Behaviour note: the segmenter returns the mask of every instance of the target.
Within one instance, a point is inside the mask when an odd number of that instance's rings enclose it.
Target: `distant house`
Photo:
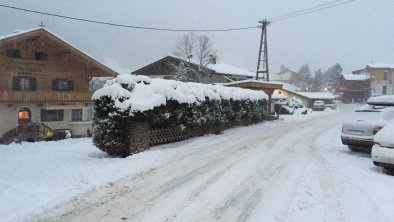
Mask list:
[[[294,97],[300,99],[307,108],[312,108],[314,102],[318,100],[324,101],[327,104],[333,104],[334,102],[335,97],[332,93],[324,92],[325,93],[317,92],[297,92],[284,88],[282,89],[278,89],[273,93],[287,96],[288,100],[289,99]]]
[[[230,65],[219,62],[215,59],[212,59],[210,64],[207,65],[205,70],[202,70],[199,82],[204,83],[224,83],[243,80],[249,79],[253,79],[256,73],[246,70]],[[183,62],[190,66],[193,70],[198,70],[198,66],[196,62],[190,61],[190,62],[175,56],[167,56],[163,58],[147,65],[139,69],[132,72],[132,74],[143,75],[149,76],[151,78],[176,79],[174,68],[173,67],[178,65]]]
[[[370,74],[366,73],[360,74],[363,72],[359,72],[359,74],[343,74],[340,78],[340,91],[343,95],[343,100],[345,103],[366,101],[370,96],[371,92],[370,88],[371,86],[371,81],[372,79]]]
[[[294,80],[298,74],[298,73],[287,68],[286,69],[276,74],[270,76],[270,80],[279,81],[285,83],[294,84]]]
[[[35,140],[28,137],[38,137],[50,131],[70,130],[74,136],[82,136],[87,134],[91,124],[91,99],[92,93],[89,89],[89,82],[92,77],[105,76],[116,77],[117,73],[73,46],[54,34],[43,28],[37,28],[8,35],[0,36],[0,121],[0,137],[3,142],[9,142],[15,138]]]
[[[357,74],[362,75],[366,73],[370,75],[371,77],[370,90],[371,88],[371,96],[384,95],[393,95],[394,93],[394,64],[383,64],[371,63],[367,65],[364,69],[360,70],[353,71],[354,74]]]

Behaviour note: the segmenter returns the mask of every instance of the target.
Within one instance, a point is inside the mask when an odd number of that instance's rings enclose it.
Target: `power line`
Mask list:
[[[22,11],[49,16],[78,21],[93,23],[112,26],[130,28],[148,30],[159,31],[182,32],[218,32],[237,31],[258,28],[259,26],[240,27],[220,29],[177,29],[167,28],[151,27],[121,24],[102,21],[81,18],[63,15],[45,12],[12,6],[1,4],[0,3],[0,7],[2,7]],[[283,15],[271,18],[269,21],[271,23],[282,21],[293,18],[323,10],[356,1],[357,0],[337,0],[335,1],[329,2],[305,9],[296,11]]]
[[[291,16],[301,13],[311,10],[326,6],[340,2],[342,2],[345,0],[335,0],[337,1],[333,1],[325,3],[319,5],[304,9],[295,11],[285,14],[275,17],[271,18],[270,21],[278,20]]]
[[[270,19],[270,22],[273,23],[277,22],[282,21],[296,17],[302,16],[308,14],[323,10],[334,7],[350,3],[355,1],[357,0],[345,0],[347,1],[339,0],[340,1],[336,0],[338,1],[333,1],[309,8],[297,11],[280,16],[276,17]]]
[[[94,20],[68,16],[51,13],[33,10],[6,5],[0,3],[0,7],[2,7],[16,10],[28,12],[38,14],[67,19],[80,21],[99,24],[114,26],[138,29],[148,30],[161,31],[182,32],[218,32],[235,31],[251,29],[258,28],[258,26],[240,27],[233,28],[217,29],[176,29],[166,28],[150,27],[140,26],[130,25],[120,24],[108,22]]]

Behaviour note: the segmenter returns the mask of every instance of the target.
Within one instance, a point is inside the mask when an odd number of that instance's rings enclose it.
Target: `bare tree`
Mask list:
[[[204,35],[205,36],[199,36],[197,42],[195,50],[195,52],[200,68],[204,68],[210,63],[212,56],[216,56],[216,52],[217,51],[213,50],[213,44],[209,37]]]
[[[173,54],[183,59],[187,59],[189,60],[192,58],[194,51],[196,39],[195,35],[192,33],[188,34],[186,34],[177,40],[175,46],[173,50]]]
[[[209,37],[204,35],[205,36],[196,36],[192,33],[185,35],[178,39],[173,50],[173,54],[178,57],[188,62],[189,68],[191,63],[192,62],[198,66],[198,70],[194,70],[197,72],[193,74],[194,78],[193,81],[199,82],[200,77],[205,71],[207,66],[211,61],[213,57],[216,57],[216,50],[213,49],[213,44]],[[179,68],[174,67],[178,72],[176,73],[186,73],[186,72],[190,74],[190,69],[186,69],[185,64],[178,64]],[[185,79],[180,77],[179,79]],[[181,70],[184,70],[181,72],[179,72]]]

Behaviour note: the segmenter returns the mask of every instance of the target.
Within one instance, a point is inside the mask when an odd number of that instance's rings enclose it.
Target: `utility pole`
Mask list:
[[[261,73],[263,74],[262,79],[268,81],[269,81],[269,75],[268,58],[267,39],[267,27],[270,22],[266,20],[262,20],[258,22],[263,25],[260,27],[262,28],[260,45],[259,52],[257,67],[256,72],[256,80],[260,79],[259,78],[259,74]]]

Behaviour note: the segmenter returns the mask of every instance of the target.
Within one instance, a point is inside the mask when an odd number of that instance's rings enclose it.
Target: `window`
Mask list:
[[[385,95],[387,94],[387,86],[383,86],[383,90],[382,94]]]
[[[35,55],[35,60],[45,61],[48,60],[48,54],[43,52],[36,52]]]
[[[74,82],[72,80],[60,79],[56,79],[52,81],[52,89],[55,91],[73,91],[74,89]]]
[[[35,78],[29,77],[18,76],[13,78],[13,90],[22,91],[33,91],[37,90],[37,83]]]
[[[46,121],[63,121],[64,119],[64,110],[51,110],[41,109],[41,121],[45,122]]]
[[[81,121],[82,119],[82,109],[72,109],[72,121]]]
[[[21,58],[21,53],[19,49],[8,49],[6,52],[7,57],[14,58]]]
[[[383,76],[383,80],[387,80],[388,78],[388,72],[386,71],[382,74],[385,74]]]

